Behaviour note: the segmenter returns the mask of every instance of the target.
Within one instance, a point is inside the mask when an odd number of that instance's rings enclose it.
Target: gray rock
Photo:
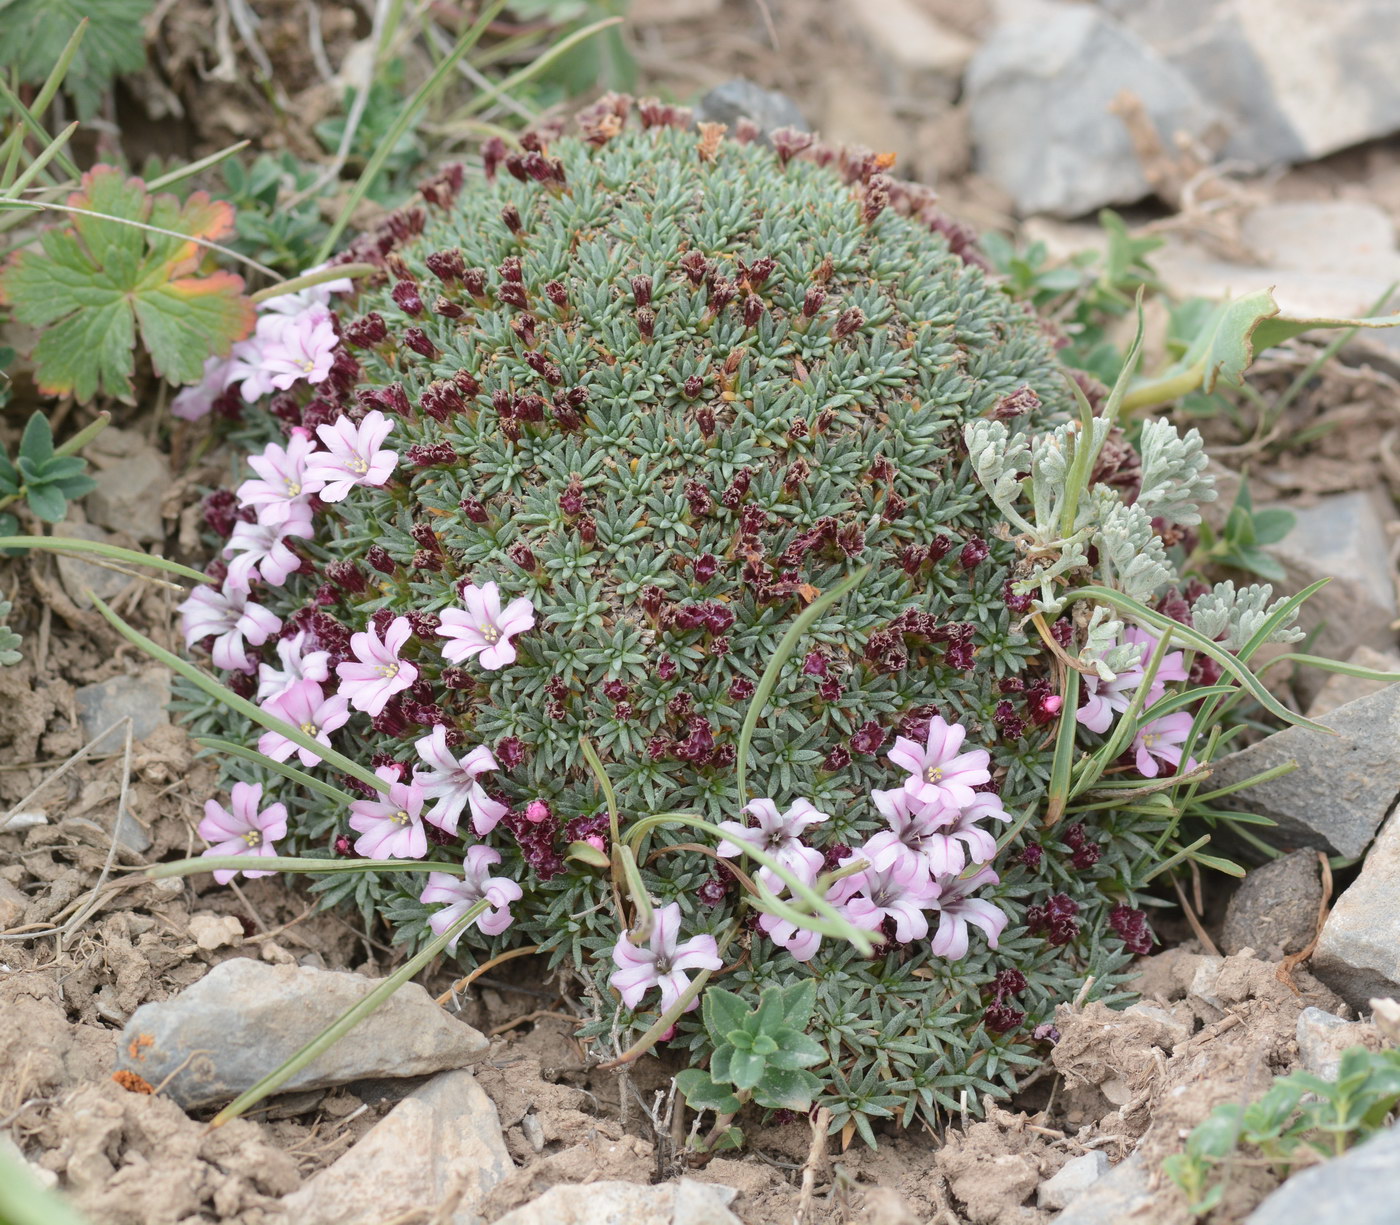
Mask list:
[[[1090,7],[1066,6],[1041,20],[1004,26],[993,32],[971,61],[964,81],[977,168],[1011,195],[1022,214],[1044,212],[1071,217],[1107,204],[1133,202],[1150,190],[1122,120],[1108,109],[1120,91],[1130,90],[1140,99],[1168,146],[1179,130],[1200,138],[1215,116],[1181,72],[1119,25]]]
[[[781,127],[793,127],[803,131],[810,130],[802,112],[792,100],[780,92],[767,90],[745,78],[735,78],[712,89],[702,97],[696,108],[696,118],[702,121],[726,123],[732,131],[739,118],[748,117],[766,134]]]
[[[1379,1033],[1374,1023],[1363,1021],[1349,1021],[1317,1007],[1308,1007],[1299,1014],[1296,1027],[1296,1037],[1301,1068],[1328,1081],[1337,1079],[1342,1053],[1352,1047],[1367,1045],[1374,1049],[1379,1042]]]
[[[1400,998],[1400,815],[1399,807],[1390,816],[1370,850],[1355,881],[1337,899],[1325,923],[1310,963],[1314,974],[1359,1011],[1367,1009],[1373,997]],[[1393,789],[1396,779],[1392,772],[1389,783]]]
[[[938,99],[951,103],[957,95],[963,73],[977,48],[970,39],[943,24],[911,0],[842,0],[839,7],[879,68],[881,83],[894,100],[915,103]]]
[[[56,562],[61,584],[76,606],[83,609],[93,608],[93,604],[88,594],[89,589],[106,602],[110,602],[136,580],[129,574],[79,558],[59,555]],[[80,539],[103,543],[114,543],[111,534],[104,530],[85,523],[65,522],[54,526],[53,533],[55,537]]]
[[[117,1069],[134,1071],[155,1086],[172,1077],[164,1092],[185,1108],[227,1102],[259,1081],[380,984],[356,974],[289,965],[272,965],[238,956],[213,967],[205,977],[169,1000],[141,1005],[127,1023],[119,1047]],[[440,1010],[422,986],[409,983],[282,1087],[287,1092],[340,1084],[367,1077],[412,1077],[463,1067],[481,1058],[490,1044],[478,1031]]]
[[[1065,1208],[1082,1193],[1108,1173],[1111,1167],[1108,1156],[1099,1150],[1093,1150],[1070,1160],[1052,1177],[1039,1185],[1037,1189],[1037,1204],[1040,1208],[1057,1211]]]
[[[557,1185],[535,1200],[498,1218],[494,1225],[669,1225],[743,1225],[739,1218],[727,1209],[737,1193],[733,1188],[683,1179],[651,1186],[615,1181]]]
[[[1272,818],[1278,825],[1254,831],[1275,845],[1286,847],[1316,847],[1351,858],[1362,854],[1391,808],[1400,779],[1400,686],[1390,686],[1379,693],[1351,702],[1317,720],[1339,734],[1333,735],[1298,727],[1287,728],[1214,764],[1210,787],[1230,785],[1293,760],[1298,769],[1230,795],[1231,806]]]
[[[0,878],[0,931],[13,927],[19,924],[29,904],[30,898],[7,880]]]
[[[90,521],[114,531],[122,532],[142,542],[156,542],[164,539],[165,529],[161,512],[162,500],[172,481],[168,463],[162,454],[138,435],[131,432],[108,429],[101,434],[87,450],[97,469],[92,474],[97,487],[87,495],[84,503]]]
[[[134,741],[143,740],[169,721],[166,709],[171,699],[171,673],[163,667],[151,666],[134,675],[114,677],[106,681],[81,687],[75,693],[75,701],[83,736],[89,742],[123,718],[131,717]],[[102,738],[98,751],[109,752],[120,750],[125,744],[125,728],[118,727]]]
[[[1400,1195],[1400,1127],[1390,1127],[1341,1156],[1296,1173],[1271,1194],[1246,1218],[1245,1225],[1353,1225],[1392,1225],[1396,1218],[1396,1202]]]
[[[1227,136],[1225,154],[1259,166],[1312,159],[1400,128],[1400,94],[1385,51],[1397,29],[1394,0],[1098,0],[1100,4],[1168,59],[1224,117]]]
[[[280,1202],[289,1219],[307,1225],[376,1225],[388,1219],[407,1218],[416,1209],[435,1213],[433,1219],[445,1225],[481,1225],[480,1205],[487,1194],[515,1169],[503,1138],[496,1107],[468,1070],[441,1073],[402,1100],[348,1151]]]
[[[1271,961],[1304,948],[1314,936],[1322,897],[1322,889],[1317,853],[1311,850],[1299,850],[1251,870],[1229,901],[1219,942],[1221,951],[1232,956],[1248,946]]]
[[[1152,1176],[1141,1156],[1135,1153],[1126,1158],[1073,1199],[1065,1209],[1052,1218],[1052,1225],[1121,1225],[1130,1220],[1149,1221],[1155,1198],[1151,1188]]]
[[[1315,719],[1348,703],[1381,691],[1397,681],[1375,681],[1339,673],[1329,674],[1308,709],[1308,716]],[[1400,655],[1393,651],[1377,651],[1363,644],[1348,656],[1348,663],[1375,671],[1400,674]]]

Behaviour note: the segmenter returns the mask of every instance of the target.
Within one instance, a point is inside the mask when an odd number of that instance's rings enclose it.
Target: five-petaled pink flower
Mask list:
[[[1090,731],[1103,735],[1110,729],[1115,711],[1121,713],[1127,710],[1144,679],[1146,665],[1157,648],[1159,638],[1135,627],[1128,627],[1124,635],[1126,642],[1140,646],[1140,662],[1119,672],[1113,681],[1105,681],[1095,676],[1085,676],[1086,699],[1076,713],[1077,721]],[[1140,709],[1146,710],[1165,694],[1165,682],[1187,680],[1183,651],[1174,651],[1164,655]]]
[[[717,827],[727,835],[716,849],[716,854],[725,858],[739,857],[748,847],[766,852],[805,884],[811,884],[822,867],[823,857],[821,852],[802,843],[800,839],[807,827],[830,820],[829,815],[819,811],[806,799],[798,799],[781,815],[771,798],[759,798],[750,802],[743,810],[754,818],[755,824],[751,826],[735,821],[724,821]],[[757,873],[757,882],[776,894],[786,886],[771,868],[762,866]]]
[[[279,640],[275,647],[283,668],[279,669],[263,662],[259,667],[259,684],[256,697],[261,702],[285,692],[293,685],[302,680],[325,682],[329,675],[329,652],[324,650],[305,651],[307,632],[299,630],[293,636]]]
[[[300,679],[279,694],[261,703],[261,709],[291,724],[321,744],[330,747],[330,733],[345,724],[350,716],[345,696],[338,693],[325,696],[318,682]],[[280,732],[267,729],[258,740],[258,752],[275,761],[285,761],[296,751],[303,765],[311,766],[321,760],[321,755],[291,740]]]
[[[1157,758],[1177,770],[1181,767],[1182,747],[1189,736],[1194,722],[1193,716],[1188,711],[1177,711],[1140,727],[1134,741],[1136,768],[1146,778],[1156,778],[1160,771]],[[1186,763],[1186,772],[1194,769],[1197,763],[1192,759]]]
[[[891,919],[895,927],[895,938],[900,944],[920,939],[928,933],[928,923],[924,911],[933,905],[938,896],[938,890],[921,858],[897,857],[882,869],[872,865],[863,871],[837,883],[838,895],[845,898],[842,909],[850,922],[873,931],[879,929],[886,918]],[[855,853],[862,858],[870,858],[862,849]]]
[[[515,661],[516,653],[511,638],[533,627],[535,623],[534,606],[528,598],[516,597],[502,610],[499,589],[495,582],[488,582],[480,587],[470,583],[462,588],[462,598],[466,610],[450,608],[442,610],[438,634],[452,640],[443,649],[443,656],[451,662],[460,663],[474,655],[486,670],[497,670]]]
[[[315,450],[315,443],[305,429],[294,428],[285,447],[270,442],[260,455],[249,456],[248,462],[258,477],[242,482],[236,491],[240,506],[255,508],[260,523],[277,524],[297,515],[300,509],[308,506],[310,494],[319,489],[319,484],[307,478],[307,460]]]
[[[226,809],[214,799],[206,800],[204,819],[199,823],[198,832],[211,846],[202,854],[206,857],[225,856],[274,857],[277,853],[273,843],[287,834],[287,811],[283,803],[274,803],[259,812],[262,790],[261,784],[235,782],[231,790],[231,809]],[[218,884],[226,884],[238,874],[238,870],[218,869],[213,874]],[[243,869],[243,875],[249,878],[273,875],[273,872]]]
[[[497,770],[499,766],[489,748],[478,746],[460,758],[454,756],[447,743],[447,729],[439,724],[429,736],[416,741],[415,747],[421,759],[431,769],[414,768],[413,780],[422,788],[425,798],[437,801],[424,819],[446,832],[455,836],[463,809],[470,807],[473,830],[479,837],[489,833],[509,810],[509,806],[492,798],[478,780],[480,775]]]
[[[773,943],[787,950],[795,960],[806,963],[815,955],[822,941],[822,934],[809,928],[800,927],[788,920],[768,912],[760,912],[756,923]]]
[[[609,978],[610,985],[619,992],[626,1007],[633,1010],[651,987],[658,987],[661,992],[660,1011],[664,1012],[679,999],[690,983],[685,970],[719,970],[722,964],[714,937],[706,934],[678,943],[681,916],[679,903],[672,903],[654,910],[652,931],[646,948],[639,948],[630,941],[625,931],[613,948],[613,959],[618,968]],[[697,999],[690,1002],[687,1012],[699,1005]]]
[[[342,501],[355,485],[378,487],[385,484],[393,473],[398,457],[397,453],[381,446],[394,427],[392,422],[377,408],[366,414],[358,426],[347,417],[317,427],[317,435],[326,449],[312,454],[307,464],[306,477],[316,483],[320,499],[329,503]]]
[[[350,827],[362,836],[353,843],[356,854],[372,859],[422,859],[427,852],[427,837],[420,814],[425,798],[421,788],[415,784],[399,782],[399,771],[394,766],[381,766],[376,771],[377,776],[389,784],[387,797],[371,800],[359,800],[351,803]]]
[[[966,736],[966,729],[960,724],[949,725],[941,716],[934,716],[930,722],[926,745],[922,746],[910,739],[899,737],[888,754],[888,760],[910,772],[904,786],[915,799],[927,804],[939,800],[958,809],[974,803],[974,786],[990,781],[990,755],[986,750],[980,749],[958,754]]]
[[[294,314],[267,311],[258,318],[254,336],[234,347],[235,362],[231,381],[241,381],[241,394],[250,404],[275,390],[284,390],[303,380],[315,384],[323,381],[329,374],[338,340],[330,313],[325,307],[313,307]]]
[[[248,592],[230,587],[220,590],[206,584],[195,588],[187,599],[178,606],[186,645],[191,646],[210,636],[215,638],[211,652],[214,665],[227,672],[249,669],[250,662],[244,641],[258,647],[281,628],[282,620],[269,610],[250,601]]]
[[[376,717],[394,694],[410,687],[418,677],[418,668],[412,663],[398,657],[413,629],[407,617],[400,616],[390,622],[381,640],[373,623],[364,631],[353,634],[349,642],[357,660],[338,664],[336,669],[340,682],[339,691],[355,709]]]
[[[287,542],[289,537],[309,538],[314,535],[309,506],[303,504],[294,508],[287,518],[277,524],[236,522],[228,544],[224,550],[224,556],[231,559],[228,569],[227,585],[246,591],[251,590],[252,579],[258,578],[271,587],[282,587],[288,578],[300,565],[301,559]]]
[[[939,894],[933,905],[939,912],[939,924],[930,946],[932,954],[955,961],[959,960],[967,953],[969,941],[967,928],[970,923],[982,929],[987,934],[989,946],[995,950],[998,946],[998,938],[1008,923],[1007,915],[990,902],[968,896],[982,886],[1000,883],[998,875],[989,866],[966,878],[949,876],[940,877],[935,883]]]
[[[509,907],[522,897],[521,885],[507,877],[489,875],[489,869],[500,862],[502,856],[495,849],[477,845],[468,848],[464,862],[465,876],[460,878],[454,874],[434,872],[429,874],[427,884],[419,899],[422,904],[447,903],[446,909],[435,912],[428,921],[432,930],[440,935],[458,922],[468,909],[484,899],[491,904],[472,923],[485,934],[495,936],[506,930],[514,922]],[[454,950],[461,933],[448,946]]]

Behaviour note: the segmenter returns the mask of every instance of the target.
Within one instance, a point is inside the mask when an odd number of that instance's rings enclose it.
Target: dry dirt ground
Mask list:
[[[274,1100],[264,1111],[211,1133],[164,1098],[126,1090],[109,1075],[120,1026],[139,1004],[176,994],[221,960],[240,955],[383,975],[396,959],[381,931],[361,929],[352,915],[314,912],[314,898],[278,879],[219,889],[206,878],[146,883],[130,873],[141,863],[198,851],[195,826],[214,779],[181,729],[167,725],[132,748],[69,761],[83,746],[73,698],[75,688],[141,668],[143,660],[66,592],[52,558],[0,562],[0,590],[17,598],[13,623],[26,634],[25,663],[0,671],[0,826],[8,812],[44,813],[44,823],[0,834],[0,1128],[69,1190],[96,1225],[284,1221],[276,1200],[346,1151],[394,1102],[382,1083]],[[739,1188],[735,1209],[749,1223],[791,1221],[809,1164],[815,1193],[806,1221],[1032,1225],[1051,1216],[1035,1207],[1035,1187],[1072,1157],[1098,1147],[1116,1160],[1137,1146],[1153,1167],[1215,1103],[1247,1096],[1296,1063],[1295,1018],[1309,1004],[1346,1014],[1344,1006],[1306,974],[1238,955],[1217,967],[1183,925],[1187,938],[1141,964],[1140,991],[1158,1008],[1125,1016],[1096,1006],[1063,1008],[1054,1062],[1030,1081],[1010,1111],[988,1104],[983,1121],[952,1118],[944,1134],[888,1131],[877,1150],[817,1151],[806,1120],[749,1131],[749,1151],[686,1173]],[[477,1076],[497,1107],[517,1172],[491,1194],[489,1220],[557,1183],[616,1177],[644,1182],[675,1175],[676,1129],[656,1122],[671,1067],[649,1059],[625,1076],[580,1070],[584,1053],[571,1034],[583,1004],[525,959],[502,967],[454,1002],[493,1042]],[[261,38],[281,83],[276,98],[254,86],[235,46],[229,70],[202,0],[160,4],[156,49],[162,65],[120,96],[123,128],[139,146],[144,121],[170,121],[190,156],[252,134],[265,147],[315,154],[305,123],[326,112],[328,87],[302,28],[314,8],[328,62],[335,65],[364,22],[353,5],[267,0]],[[789,92],[819,125],[881,123],[880,69],[822,33],[836,0],[727,0],[717,15],[640,27],[635,44],[644,82],[686,94],[737,74]],[[1286,494],[1312,494],[1386,481],[1400,494],[1400,475],[1388,451],[1400,397],[1400,365],[1374,347],[1325,371],[1294,404],[1288,431],[1323,424],[1307,451],[1259,447],[1247,454]],[[1007,221],[1005,203],[967,171],[967,145],[955,114],[938,119],[894,115],[913,136],[904,165],[937,176],[951,209],[984,225]],[[1270,188],[1285,197],[1347,196],[1369,181],[1394,214],[1400,207],[1400,155],[1385,144],[1296,172]],[[196,496],[218,465],[190,466],[195,440],[182,425],[166,442],[177,478],[164,497],[169,552],[194,557]],[[120,611],[161,642],[172,643],[172,593],[136,582],[116,602]],[[1265,1174],[1239,1170],[1220,1220],[1235,1220],[1268,1189]],[[1159,1175],[1153,1225],[1188,1220],[1176,1190]],[[119,810],[141,826],[152,845],[134,856],[111,837]],[[125,411],[119,425],[154,440],[164,436],[153,413]],[[941,0],[943,15],[976,33],[981,6]],[[1190,990],[1204,964],[1214,982],[1208,999]],[[1307,356],[1264,376],[1285,382]],[[1219,446],[1251,446],[1217,425]],[[451,980],[441,971],[427,985],[442,992]]]

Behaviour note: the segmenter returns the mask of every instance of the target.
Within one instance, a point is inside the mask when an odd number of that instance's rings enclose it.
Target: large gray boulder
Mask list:
[[[1392,1127],[1376,1135],[1341,1156],[1293,1175],[1268,1197],[1246,1218],[1245,1225],[1392,1225],[1397,1217],[1397,1201],[1400,1197],[1400,1128]]]

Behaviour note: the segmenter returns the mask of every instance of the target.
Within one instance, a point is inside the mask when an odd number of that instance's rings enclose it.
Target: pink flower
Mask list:
[[[535,626],[534,605],[525,597],[516,597],[502,611],[499,588],[494,581],[479,587],[471,583],[462,589],[462,599],[467,609],[449,608],[442,610],[438,635],[454,640],[443,648],[443,656],[452,663],[460,663],[474,655],[486,670],[497,670],[515,661],[517,652],[509,639]]]
[[[423,904],[448,903],[447,908],[434,913],[428,921],[432,930],[440,935],[459,921],[469,908],[485,898],[491,904],[472,924],[488,935],[499,935],[514,922],[508,907],[523,896],[521,886],[510,878],[489,875],[489,868],[501,862],[500,852],[478,844],[469,848],[464,859],[465,877],[460,878],[453,874],[433,872],[429,874],[427,884],[419,899]],[[461,933],[449,945],[454,951]]]
[[[272,857],[276,855],[275,842],[287,833],[287,812],[283,803],[274,803],[259,812],[258,807],[262,794],[262,785],[236,781],[231,790],[231,811],[225,809],[214,799],[205,802],[205,815],[197,831],[211,846],[202,854],[206,857],[240,855],[255,857]],[[238,874],[238,870],[218,869],[213,874],[217,884],[226,884]],[[244,869],[243,875],[249,878],[273,875],[273,872]]]
[[[259,523],[276,524],[297,516],[308,504],[308,495],[319,489],[319,485],[308,481],[306,476],[307,460],[315,450],[315,443],[304,429],[294,429],[285,449],[276,443],[267,444],[260,456],[250,456],[248,462],[259,478],[244,481],[237,490],[240,507],[256,507]]]
[[[1084,676],[1084,682],[1087,698],[1076,713],[1077,721],[1093,733],[1104,734],[1110,729],[1115,712],[1125,712],[1145,677],[1145,668],[1159,642],[1158,638],[1135,627],[1128,627],[1124,635],[1126,642],[1141,646],[1140,662],[1131,667],[1119,672],[1112,682],[1104,681],[1095,676]],[[1165,682],[1187,680],[1183,652],[1175,651],[1164,656],[1141,708],[1146,709],[1165,694]]]
[[[767,912],[760,912],[757,922],[758,926],[774,944],[786,949],[793,958],[800,962],[807,962],[815,955],[822,941],[822,933],[800,927],[788,920]]]
[[[976,822],[989,818],[1004,821],[1009,819],[998,795],[977,792],[974,804],[962,810],[938,804],[921,808],[917,803],[903,804],[895,797],[913,798],[902,788],[871,793],[877,807],[890,823],[892,829],[878,833],[869,839],[862,851],[879,869],[907,855],[919,859],[930,874],[935,876],[960,873],[970,859],[976,863],[987,862],[996,855],[996,840]]]
[[[261,709],[297,727],[304,733],[330,748],[329,733],[344,725],[350,717],[345,697],[338,693],[326,697],[319,684],[310,679],[293,682],[285,691],[261,703]],[[261,734],[258,743],[258,752],[275,761],[285,761],[296,751],[303,765],[312,766],[321,760],[321,755],[296,743],[279,732],[268,730]]]
[[[300,565],[301,559],[286,542],[289,537],[309,538],[314,535],[309,507],[305,505],[294,506],[286,519],[275,524],[237,522],[224,552],[224,557],[234,559],[229,563],[227,585],[247,591],[251,589],[251,582],[255,577],[272,587],[282,587],[288,578]]]
[[[910,775],[903,786],[915,799],[927,804],[939,800],[958,809],[974,803],[974,786],[990,781],[989,752],[980,749],[958,754],[966,735],[966,729],[960,724],[948,725],[941,716],[934,716],[930,722],[926,746],[921,746],[909,739],[900,736],[887,756],[891,762],[909,771]]]
[[[968,896],[983,885],[999,883],[999,877],[991,868],[985,867],[969,878],[945,876],[938,879],[939,894],[933,905],[939,912],[939,923],[931,944],[932,954],[955,961],[960,960],[968,951],[968,923],[974,924],[985,932],[991,949],[998,948],[998,938],[1008,922],[1007,915],[990,902]]]
[[[691,982],[684,971],[702,969],[717,970],[722,967],[715,939],[709,935],[697,935],[682,943],[677,942],[680,926],[680,905],[674,902],[654,910],[652,931],[646,948],[637,948],[623,932],[613,950],[613,959],[618,968],[609,978],[610,985],[619,992],[626,1007],[633,1010],[651,987],[661,989],[660,1011],[664,1012],[677,1001]],[[699,1004],[698,998],[690,1003],[687,1012]]]
[[[317,435],[327,450],[313,453],[307,465],[307,479],[315,482],[322,501],[330,503],[342,501],[355,485],[379,487],[385,484],[392,475],[398,456],[393,450],[379,449],[394,427],[392,422],[377,408],[366,414],[358,426],[347,417],[317,427]]]
[[[282,620],[269,610],[250,601],[248,592],[228,587],[221,591],[207,584],[194,588],[189,598],[179,606],[186,645],[191,646],[210,636],[215,636],[212,652],[214,666],[226,671],[246,670],[250,663],[244,640],[257,647],[281,628]]]
[[[924,912],[938,897],[938,890],[921,858],[899,857],[882,869],[873,866],[838,883],[841,895],[847,895],[843,911],[852,923],[870,930],[878,930],[886,918],[894,920],[896,941],[904,944],[927,935],[928,925]],[[863,849],[855,852],[863,858],[869,857]]]
[[[353,634],[349,642],[358,662],[339,663],[336,669],[340,682],[339,691],[354,708],[373,716],[378,715],[393,695],[411,686],[418,677],[418,669],[413,663],[399,658],[399,653],[413,629],[407,617],[399,616],[388,625],[382,642],[372,622],[365,631]]]
[[[353,292],[353,282],[347,276],[326,281],[292,293],[283,294],[263,301],[258,308],[260,313],[274,313],[290,316],[296,316],[315,309],[325,310],[329,305],[332,294]],[[305,270],[297,276],[303,276],[324,270],[328,265],[323,264]]]
[[[425,798],[437,801],[423,819],[455,836],[463,809],[470,807],[473,831],[479,836],[488,834],[509,810],[509,806],[492,799],[477,780],[480,775],[498,770],[498,764],[489,749],[480,745],[459,759],[454,757],[447,744],[447,728],[437,725],[430,735],[417,741],[415,747],[420,757],[431,770],[414,769],[413,780],[422,788]]]
[[[279,640],[275,646],[282,665],[280,670],[264,663],[259,665],[259,685],[256,696],[260,702],[279,695],[301,680],[325,682],[329,675],[329,652],[323,650],[303,653],[306,636],[305,631],[298,631],[293,637]]]
[[[253,337],[234,347],[234,378],[242,381],[241,394],[250,403],[276,390],[284,390],[303,380],[315,384],[324,381],[330,370],[338,340],[330,313],[325,307],[314,306],[295,314],[273,312],[260,314]]]
[[[799,841],[806,827],[829,820],[829,815],[819,811],[806,799],[799,799],[781,816],[773,799],[761,798],[750,802],[743,810],[755,818],[756,824],[751,826],[734,821],[721,822],[718,828],[728,836],[715,850],[720,857],[731,858],[742,855],[746,847],[768,852],[785,868],[808,885],[815,880],[823,865],[823,854]],[[766,866],[759,868],[756,881],[776,894],[786,887],[779,876]]]
[[[1189,736],[1194,720],[1188,711],[1179,711],[1154,720],[1139,728],[1134,744],[1136,765],[1139,773],[1148,778],[1156,778],[1160,770],[1157,759],[1177,769],[1181,767],[1182,747]],[[1193,758],[1186,763],[1186,772],[1195,768],[1197,764]]]
[[[427,850],[427,838],[421,818],[424,796],[421,787],[413,783],[400,783],[398,770],[392,766],[381,766],[376,771],[377,776],[389,784],[387,799],[363,800],[351,802],[350,827],[362,835],[353,843],[356,853],[371,859],[423,859]]]
[[[207,415],[211,410],[214,402],[231,384],[234,367],[234,359],[232,355],[225,357],[211,356],[205,360],[201,381],[183,388],[174,398],[171,404],[172,415],[185,420],[197,420]]]

